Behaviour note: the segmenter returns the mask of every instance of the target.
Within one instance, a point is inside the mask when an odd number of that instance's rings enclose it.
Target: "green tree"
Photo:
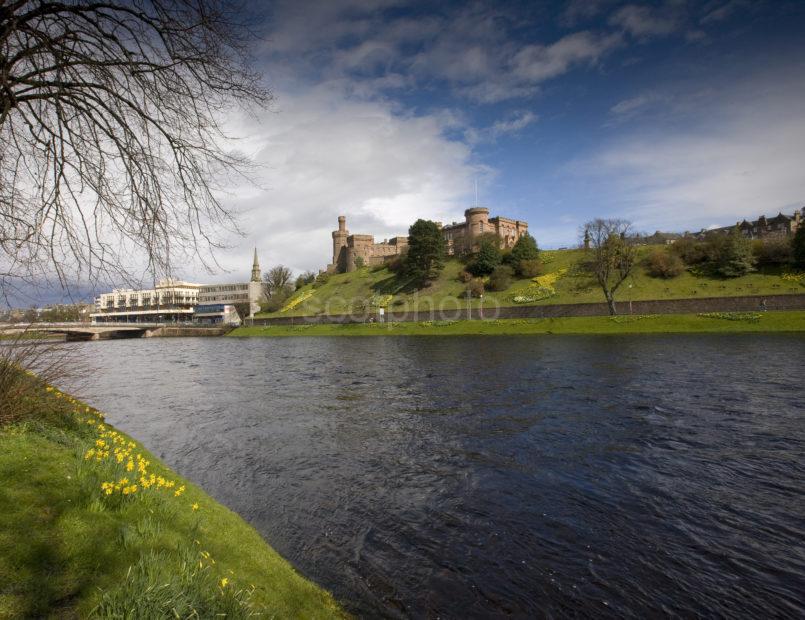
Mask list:
[[[502,260],[502,254],[499,246],[500,240],[496,235],[483,236],[480,241],[479,250],[472,261],[468,266],[468,271],[476,276],[483,276],[491,274],[497,266],[501,264]]]
[[[797,266],[805,268],[805,221],[799,225],[799,226],[792,240],[792,248],[794,261]]]
[[[521,264],[525,261],[537,260],[539,257],[539,249],[535,239],[529,234],[525,233],[516,242],[508,256],[508,261],[519,275],[522,275]]]
[[[755,258],[752,249],[751,241],[742,235],[740,231],[736,226],[727,236],[720,248],[719,254],[716,260],[716,272],[725,277],[739,277],[755,270]]]
[[[422,282],[434,278],[443,267],[446,253],[445,245],[441,230],[435,222],[419,219],[409,228],[408,251],[405,261],[405,274]]]

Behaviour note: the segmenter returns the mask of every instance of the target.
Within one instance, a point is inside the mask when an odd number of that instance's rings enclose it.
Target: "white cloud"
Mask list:
[[[239,146],[264,167],[260,173],[263,190],[235,191],[230,203],[242,213],[242,226],[247,235],[234,250],[220,253],[225,267],[245,275],[251,263],[251,249],[257,245],[264,266],[283,262],[297,271],[324,267],[331,257],[331,232],[337,225],[337,215],[345,214],[352,233],[372,233],[378,239],[406,233],[409,225],[419,217],[445,221],[460,216],[465,206],[464,198],[472,192],[474,175],[489,176],[493,171],[472,164],[468,145],[446,138],[443,131],[457,121],[448,115],[415,116],[402,114],[389,102],[349,100],[339,90],[321,87],[294,94],[279,93],[277,111],[265,113],[256,119],[238,119],[232,123],[232,133],[250,136]],[[217,279],[232,279],[229,274]]]
[[[425,71],[436,77],[446,78],[455,88],[456,92],[480,103],[493,103],[533,95],[543,82],[561,75],[576,67],[594,65],[605,55],[622,43],[619,34],[601,35],[585,31],[567,35],[548,45],[538,44],[516,45],[508,41],[506,37],[490,28],[488,42],[467,40],[467,33],[457,30],[449,34],[455,39],[442,42],[434,49],[420,54],[420,63]]]
[[[670,96],[650,91],[620,101],[610,108],[610,112],[619,120],[623,121],[634,117],[653,108],[658,104],[664,103],[668,103],[672,100]]]
[[[746,9],[751,8],[752,4],[750,0],[729,0],[723,3],[711,3],[705,15],[701,18],[700,23],[705,24],[723,21],[729,18],[735,13]]]
[[[805,92],[805,81],[796,67],[786,74],[756,76],[713,97],[699,108],[686,126],[680,116],[674,119],[675,130],[646,129],[615,141],[583,166],[585,176],[614,180],[609,192],[619,197],[620,205],[610,205],[621,215],[631,217],[643,229],[695,230],[717,222],[724,226],[739,219],[791,210],[805,203],[805,176],[801,173],[805,158],[805,112],[799,104]]]
[[[681,24],[682,16],[679,10],[681,5],[677,3],[670,3],[666,6],[655,8],[643,5],[628,5],[620,8],[610,18],[610,24],[621,28],[633,36],[640,38],[667,35],[677,30]]]
[[[481,129],[469,128],[465,131],[464,135],[467,142],[472,145],[487,142],[494,142],[499,138],[506,135],[513,135],[518,133],[538,120],[538,116],[529,111],[516,111],[495,122],[491,126]]]

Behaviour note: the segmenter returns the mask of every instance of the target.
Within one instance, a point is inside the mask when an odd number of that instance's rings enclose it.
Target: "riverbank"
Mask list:
[[[516,319],[381,323],[279,325],[241,327],[229,333],[229,337],[339,336],[414,336],[568,334],[629,334],[652,333],[716,333],[805,332],[805,311],[781,311],[760,313],[722,313],[654,315],[569,317],[538,319]]]
[[[35,617],[211,617],[222,614],[234,618],[258,615],[269,617],[328,618],[345,616],[329,593],[302,577],[243,520],[192,483],[173,472],[140,444],[104,422],[103,415],[84,403],[26,376],[18,410],[3,406],[0,417],[0,618]]]

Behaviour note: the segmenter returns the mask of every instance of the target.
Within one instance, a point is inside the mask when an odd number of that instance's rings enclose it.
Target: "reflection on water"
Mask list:
[[[245,517],[304,574],[323,584],[358,615],[469,617],[512,615],[657,615],[802,616],[805,612],[805,409],[805,338],[798,336],[646,336],[640,337],[568,337],[164,339],[83,343],[98,370],[87,399],[108,413],[109,421],[136,436],[173,467]]]

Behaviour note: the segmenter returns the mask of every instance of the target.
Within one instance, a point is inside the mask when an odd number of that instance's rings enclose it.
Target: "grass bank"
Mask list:
[[[404,277],[398,276],[383,267],[373,268],[365,267],[354,272],[332,275],[324,283],[307,285],[295,293],[284,311],[258,314],[258,317],[297,316],[359,312],[385,307],[389,312],[466,307],[465,285],[458,276],[465,266],[457,259],[450,259],[436,279],[420,290],[411,290]],[[619,302],[706,297],[791,294],[805,292],[805,271],[776,267],[764,267],[755,272],[736,278],[720,278],[691,267],[677,277],[668,280],[649,276],[641,260],[658,246],[638,247],[640,260],[625,284],[619,289]],[[541,254],[545,272],[539,284],[531,279],[515,279],[506,291],[485,291],[484,306],[543,305],[573,303],[604,302],[603,294],[589,274],[577,267],[583,256],[583,250],[544,250]],[[480,306],[480,300],[470,300],[472,307]]]
[[[238,516],[211,498],[203,490],[170,470],[139,443],[105,423],[101,413],[29,376],[34,387],[23,394],[25,416],[0,415],[0,618],[41,617],[67,618],[78,617],[150,618],[163,617],[265,617],[330,618],[344,615],[329,594],[300,575]]]
[[[60,340],[64,339],[64,334],[42,331],[30,330],[24,333],[24,338],[30,340],[38,340],[45,339]],[[6,333],[0,332],[0,340],[5,340],[14,341],[20,338],[20,332],[8,332]]]
[[[342,324],[242,327],[230,332],[229,337],[335,336],[417,336],[569,334],[714,333],[805,332],[805,311],[783,311],[762,313],[724,313],[581,317],[571,317],[536,319],[474,320],[392,323],[386,324]]]

